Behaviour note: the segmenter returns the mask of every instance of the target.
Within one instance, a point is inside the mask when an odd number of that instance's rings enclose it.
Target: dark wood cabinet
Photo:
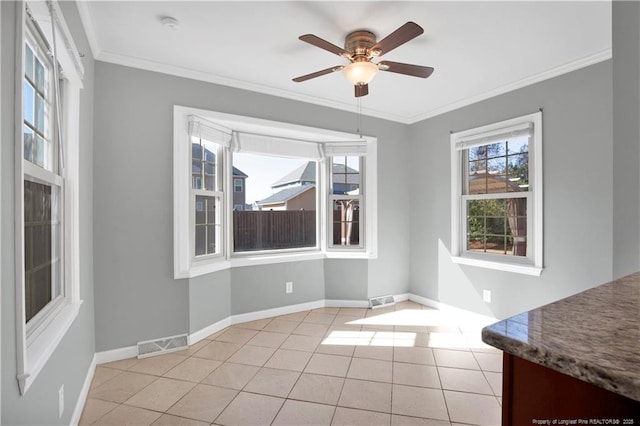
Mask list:
[[[551,369],[505,352],[503,362],[503,416],[502,425],[507,426],[519,426],[541,424],[629,425],[640,425],[640,402],[625,397]]]

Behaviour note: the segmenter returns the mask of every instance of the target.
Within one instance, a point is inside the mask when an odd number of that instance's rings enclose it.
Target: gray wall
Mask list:
[[[214,273],[189,279],[189,333],[194,333],[207,327],[221,320],[228,318],[231,314],[231,271],[228,269]]]
[[[81,124],[80,130],[80,297],[84,302],[76,319],[31,387],[25,395],[20,397],[16,379],[14,251],[14,176],[14,125],[15,115],[13,94],[16,77],[14,69],[15,61],[15,2],[0,2],[2,22],[1,73],[2,80],[1,117],[2,140],[0,157],[2,161],[2,175],[0,191],[1,204],[2,262],[1,299],[2,331],[2,400],[2,424],[69,424],[77,401],[95,351],[94,335],[93,270],[93,214],[92,210],[93,162],[93,104],[94,64],[76,7],[73,3],[61,2],[61,7],[79,51],[86,53],[83,61],[85,69],[84,87],[80,95]],[[63,417],[58,420],[58,390],[63,383],[65,390],[65,407]]]
[[[640,270],[640,95],[640,3],[616,1],[612,3],[613,11],[613,100],[613,142],[613,233],[614,237],[613,256],[613,276],[617,278]]]
[[[303,261],[235,268],[231,270],[232,283],[231,290],[231,314],[239,314],[320,300],[325,299],[325,280],[323,266],[324,260]],[[293,283],[293,293],[285,294],[285,284],[288,280]]]
[[[409,156],[408,127],[401,124],[365,117],[362,126],[364,133],[378,137],[379,258],[374,260],[364,261],[286,263],[236,268],[228,273],[216,273],[190,280],[173,280],[172,195],[172,140],[173,104],[347,132],[355,132],[357,120],[355,114],[251,92],[97,61],[96,65],[95,126],[95,160],[94,203],[96,324],[97,350],[101,351],[133,345],[139,341],[197,330],[231,314],[237,314],[329,298],[366,298],[370,291],[380,294],[406,292],[408,288],[409,191],[405,165]],[[284,281],[294,281],[294,293],[287,296],[284,292]],[[325,277],[331,277],[331,294],[325,294]],[[358,290],[332,291],[341,286],[356,285]],[[359,280],[340,281],[340,277],[352,277],[357,274]],[[231,294],[230,299],[224,300],[222,294]]]
[[[411,292],[454,306],[501,318],[535,307],[608,281],[612,273],[612,123],[612,61],[607,61],[429,119],[411,126],[412,214],[411,219],[412,227],[410,251]],[[544,207],[544,271],[540,278],[470,266],[453,264],[450,259],[451,227],[450,131],[458,131],[534,112],[543,107]],[[493,304],[482,303],[482,289],[492,290]]]

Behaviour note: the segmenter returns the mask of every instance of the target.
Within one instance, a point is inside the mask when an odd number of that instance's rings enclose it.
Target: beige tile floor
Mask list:
[[[463,323],[460,319],[412,302],[401,302],[394,306],[374,310],[350,308],[323,308],[231,326],[193,345],[187,350],[140,360],[133,358],[97,366],[80,424],[85,425],[366,425],[499,425],[501,418],[502,353],[480,342],[480,329],[484,324]]]

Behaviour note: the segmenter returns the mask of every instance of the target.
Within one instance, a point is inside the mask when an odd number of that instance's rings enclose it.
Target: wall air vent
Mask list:
[[[137,358],[140,359],[152,356],[178,351],[188,348],[187,334],[184,334],[160,339],[138,342],[137,346],[138,350],[138,354]]]
[[[395,303],[393,296],[389,295],[385,296],[381,296],[372,298],[369,299],[369,306],[372,310],[373,309],[394,305]]]

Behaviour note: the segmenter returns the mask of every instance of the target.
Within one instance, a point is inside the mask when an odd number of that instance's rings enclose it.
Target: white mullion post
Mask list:
[[[24,147],[23,122],[24,118],[23,103],[23,90],[25,70],[24,59],[25,21],[25,3],[17,3],[16,12],[16,47],[15,74],[21,78],[16,78],[15,97],[15,154],[14,162],[15,166],[14,183],[15,193],[14,197],[15,251],[16,320],[17,368],[17,377],[21,394],[25,393],[27,385],[28,373],[26,373],[27,363],[25,295],[24,252],[24,174],[23,157]]]
[[[224,252],[222,254],[226,260],[231,259],[233,252],[233,214],[230,208],[233,204],[233,190],[232,186],[233,174],[233,158],[230,147],[222,147],[221,149],[223,160],[223,164],[217,164],[217,173],[226,177],[221,188],[223,192],[221,199],[224,205],[222,209],[223,216],[221,225],[224,244]]]
[[[359,190],[359,198],[358,202],[359,206],[359,239],[360,237],[359,246],[361,248],[366,248],[368,241],[366,233],[367,211],[366,206],[367,201],[366,193],[367,195],[366,174],[366,156],[359,156],[359,173],[360,177]]]

